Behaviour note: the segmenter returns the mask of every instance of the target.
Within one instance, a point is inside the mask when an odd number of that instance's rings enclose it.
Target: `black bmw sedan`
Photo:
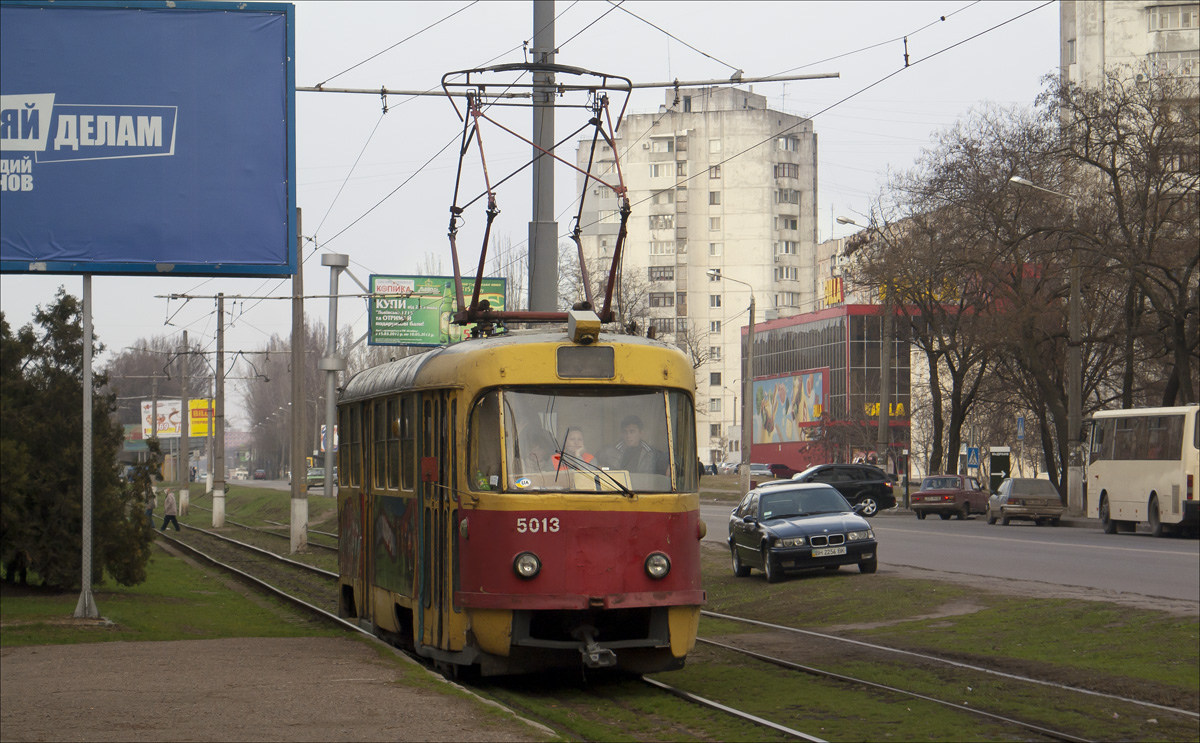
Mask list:
[[[843,565],[857,565],[862,573],[875,573],[878,565],[877,542],[869,523],[860,515],[861,505],[851,506],[839,492],[829,485],[790,482],[786,481],[766,485],[750,492],[731,513],[729,524],[729,539],[734,574],[739,577],[749,576],[752,567],[762,569],[769,583],[777,582],[786,572],[818,568],[836,570]]]

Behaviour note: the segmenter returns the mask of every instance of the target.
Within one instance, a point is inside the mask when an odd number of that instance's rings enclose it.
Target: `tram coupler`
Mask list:
[[[590,668],[602,668],[616,665],[617,660],[614,652],[610,649],[600,647],[595,640],[596,629],[587,624],[572,631],[572,636],[581,641],[583,645],[580,650],[584,664]]]

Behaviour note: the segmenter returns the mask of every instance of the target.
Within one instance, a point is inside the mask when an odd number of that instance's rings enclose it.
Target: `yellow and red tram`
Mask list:
[[[464,341],[359,372],[348,381],[339,398],[340,613],[446,667],[477,666],[483,674],[521,673],[556,667],[616,667],[642,673],[681,667],[694,644],[703,597],[698,546],[705,527],[699,517],[693,368],[675,347],[637,336],[576,334],[544,328]]]

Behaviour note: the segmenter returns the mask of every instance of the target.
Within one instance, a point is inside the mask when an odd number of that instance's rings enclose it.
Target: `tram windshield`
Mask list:
[[[472,413],[470,457],[473,470],[471,484],[475,490],[604,492],[631,495],[641,492],[685,492],[697,489],[697,469],[693,404],[688,394],[675,390],[635,388],[570,388],[505,389],[488,391],[478,400]]]

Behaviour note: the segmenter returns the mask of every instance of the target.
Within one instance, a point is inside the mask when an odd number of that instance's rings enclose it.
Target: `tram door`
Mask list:
[[[446,649],[449,645],[447,621],[452,601],[449,583],[451,560],[451,512],[454,506],[453,492],[454,466],[450,392],[439,391],[424,394],[421,399],[420,461],[421,519],[421,586],[422,626],[421,637],[423,644]]]

